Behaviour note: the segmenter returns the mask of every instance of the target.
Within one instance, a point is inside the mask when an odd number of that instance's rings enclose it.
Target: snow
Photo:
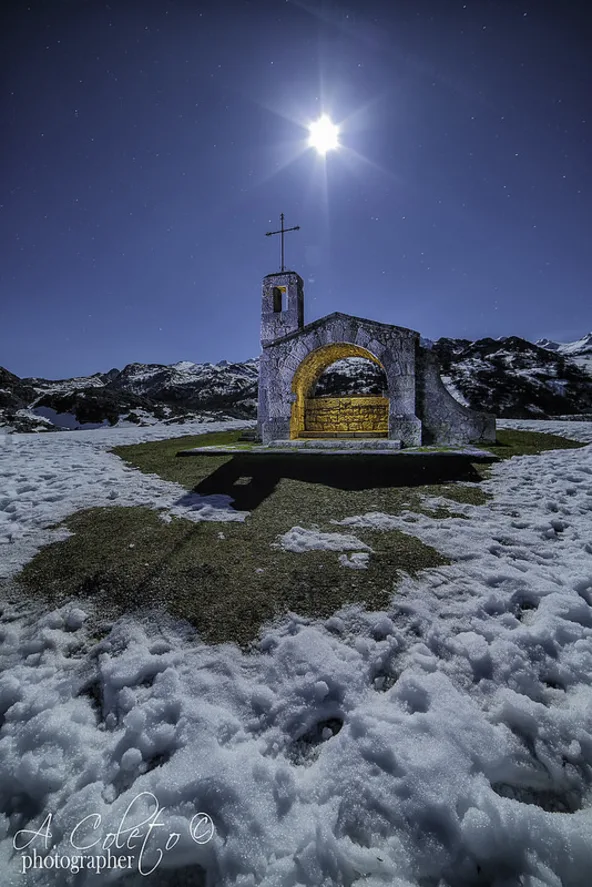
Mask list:
[[[79,431],[76,435],[56,434],[39,436],[32,434],[13,434],[0,437],[0,578],[11,576],[43,545],[64,537],[64,531],[49,528],[80,509],[114,505],[143,505],[158,509],[165,519],[177,516],[195,520],[245,520],[246,513],[233,510],[229,496],[201,496],[188,492],[185,488],[127,466],[118,457],[105,451],[114,446],[244,426],[248,423],[234,421],[225,423],[189,423],[164,427],[136,427]]]
[[[272,547],[295,553],[302,553],[315,550],[323,550],[341,552],[352,552],[348,554],[342,554],[338,555],[338,561],[341,566],[357,569],[367,569],[372,548],[351,534],[330,533],[322,532],[316,527],[309,529],[296,526],[278,537],[276,542],[272,543]]]
[[[540,347],[553,351],[557,351],[560,347],[559,343],[549,339],[545,338],[541,338],[536,341],[535,344]]]
[[[558,353],[568,358],[588,374],[592,375],[592,331],[574,342],[564,343],[558,343],[544,339],[538,341],[537,344],[547,349]]]
[[[353,535],[346,534],[321,532],[316,526],[310,529],[295,526],[285,533],[279,536],[276,542],[272,543],[272,547],[279,548],[291,552],[300,553],[315,550],[369,552],[371,548]]]
[[[592,376],[592,348],[589,354],[575,355],[571,356],[571,360],[581,369],[585,372]]]
[[[592,421],[578,421],[576,416],[571,420],[543,420],[521,419],[497,419],[497,428],[504,428],[531,431],[544,432],[586,443],[592,442]]]
[[[339,555],[338,560],[341,566],[357,569],[366,569],[368,565],[370,556],[368,552],[354,552],[352,553]]]
[[[54,424],[50,418],[39,413],[37,413],[35,409],[27,408],[16,410],[16,415],[18,418],[27,419],[34,422],[40,426],[50,426]]]
[[[88,388],[99,388],[104,387],[105,383],[100,374],[96,374],[88,377],[76,377],[65,380],[55,380],[33,379],[27,380],[38,394],[56,393],[67,393],[73,390]]]
[[[250,360],[240,364],[231,364],[224,361],[214,365],[210,363],[199,364],[189,361],[180,361],[173,365],[145,364],[131,364],[125,367],[117,381],[126,389],[145,394],[150,386],[159,379],[169,385],[180,385],[197,384],[205,386],[212,386],[213,391],[226,392],[234,386],[247,382],[254,382],[257,378],[257,360]]]
[[[588,352],[592,352],[592,331],[580,339],[570,343],[562,343],[558,345],[558,350],[565,355],[576,355]]]
[[[0,867],[6,887],[127,883],[124,870],[107,873],[38,871],[22,875],[23,850],[12,849],[17,829],[38,829],[51,812],[52,851],[72,856],[71,834],[86,816],[96,816],[79,835],[89,844],[116,832],[131,804],[135,823],[153,813],[158,802],[161,827],[148,834],[143,850],[133,850],[135,871],[199,866],[207,872],[207,887],[279,887],[353,885],[401,887],[503,885],[588,887],[592,865],[592,688],[592,447],[517,458],[494,465],[484,486],[494,497],[484,507],[449,502],[453,516],[350,514],[337,537],[362,527],[411,533],[453,559],[453,563],[401,580],[386,612],[349,607],[323,622],[292,616],[264,629],[258,649],[246,653],[231,645],[206,646],[183,625],[163,618],[120,620],[100,642],[80,601],[50,613],[16,596],[1,615],[0,732]],[[174,434],[162,429],[111,429],[52,436],[11,435],[0,442],[0,516],[19,531],[9,549],[26,544],[30,557],[46,536],[47,524],[90,504],[109,504],[108,492],[118,492],[117,504],[142,501],[169,510],[177,494],[168,484],[125,467],[106,449],[118,443]],[[592,423],[513,421],[499,424],[548,430],[592,443]],[[300,527],[285,534],[306,558],[308,543],[328,541],[315,528]],[[214,835],[198,844],[189,824],[202,811],[213,819]],[[164,845],[170,832],[179,833],[173,850]],[[39,836],[29,849],[44,850]],[[356,550],[335,548],[344,558]]]
[[[194,372],[198,365],[191,361],[179,361],[172,366],[172,368],[180,372]]]

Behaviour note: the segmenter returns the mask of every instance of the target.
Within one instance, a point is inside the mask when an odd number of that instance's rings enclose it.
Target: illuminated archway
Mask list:
[[[292,404],[290,426],[291,439],[307,436],[307,431],[312,435],[321,436],[325,434],[330,435],[388,436],[389,397],[368,397],[312,398],[311,393],[315,384],[323,372],[336,361],[346,358],[359,357],[372,361],[384,371],[384,367],[379,359],[368,350],[355,344],[338,342],[320,347],[308,354],[297,368],[292,381],[292,392],[295,398]]]

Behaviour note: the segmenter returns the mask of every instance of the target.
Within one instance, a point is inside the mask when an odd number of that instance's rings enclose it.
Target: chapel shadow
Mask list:
[[[356,454],[341,456],[290,454],[253,455],[243,453],[234,455],[200,482],[192,491],[202,496],[227,495],[232,497],[234,510],[253,511],[273,493],[281,479],[297,480],[312,484],[316,483],[346,491],[444,484],[457,481],[478,482],[483,480],[473,464],[477,461],[494,461],[469,455],[447,453],[406,455]]]

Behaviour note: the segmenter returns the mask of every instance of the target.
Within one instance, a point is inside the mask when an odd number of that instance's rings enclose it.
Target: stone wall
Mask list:
[[[440,377],[437,357],[429,350],[418,347],[417,362],[417,396],[418,412],[422,420],[424,444],[438,443],[455,445],[481,441],[494,443],[496,439],[496,425],[494,416],[470,409],[461,404],[449,393]]]
[[[388,434],[389,400],[383,397],[362,396],[336,398],[326,397],[307,399],[305,411],[305,428],[304,433],[309,432],[338,433],[363,433],[363,432]]]
[[[348,356],[361,356],[380,364],[384,369],[388,385],[389,399],[389,437],[395,436],[406,444],[419,444],[421,437],[421,423],[415,415],[415,351],[420,334],[408,329],[335,313],[268,344],[263,350],[260,363],[259,408],[259,427],[262,440],[297,438],[304,430],[306,402],[319,375],[336,360]]]
[[[260,359],[258,417],[259,433],[263,441],[295,439],[309,433],[385,434],[407,446],[426,444],[455,445],[481,441],[495,442],[495,417],[465,408],[451,396],[440,379],[437,357],[419,345],[419,332],[338,313],[330,315],[301,328],[301,279],[290,271],[282,275],[269,275],[264,282],[263,352]],[[327,367],[343,357],[364,357],[383,367],[388,387],[388,398],[313,398],[314,387],[318,378]],[[284,318],[273,317],[273,286],[293,287],[289,315]],[[296,328],[271,341],[265,341],[264,337],[285,329],[284,321]]]

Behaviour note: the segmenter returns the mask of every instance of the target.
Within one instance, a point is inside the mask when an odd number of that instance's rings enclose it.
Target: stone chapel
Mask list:
[[[496,437],[495,417],[469,409],[452,397],[441,380],[436,354],[420,345],[420,333],[409,329],[336,312],[308,324],[304,324],[304,282],[294,270],[268,274],[263,280],[261,320],[261,353],[259,369],[258,432],[263,444],[303,438],[388,438],[407,446],[430,445],[461,445],[471,443],[494,442]],[[339,359],[362,356],[382,368],[386,384],[382,396],[355,396],[345,397],[315,396],[316,385],[324,371]]]

